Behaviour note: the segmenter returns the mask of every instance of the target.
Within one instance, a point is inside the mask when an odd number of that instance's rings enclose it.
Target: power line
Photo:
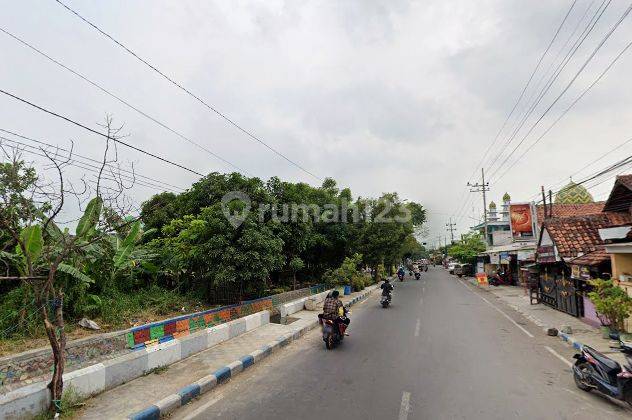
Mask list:
[[[41,106],[35,104],[29,101],[4,90],[0,89],[0,93],[10,97],[48,114],[64,120],[72,124],[82,128],[94,134],[98,135],[149,156],[192,173],[203,177],[203,174],[178,163],[172,161],[132,145],[119,139],[111,137],[108,135],[95,130],[85,125],[75,121],[70,118],[49,110]]]
[[[116,168],[118,171],[132,175],[135,177],[142,178],[148,181],[155,183],[163,188],[170,189],[165,187],[166,186],[183,192],[184,188],[140,174],[136,171],[132,171],[122,168]],[[45,146],[57,149],[70,154],[71,151],[62,147],[26,136],[0,127],[0,131],[20,138],[29,141]],[[84,156],[83,156],[72,151],[72,155],[90,162],[100,165],[104,162]],[[111,163],[106,166],[112,167]]]
[[[18,42],[62,68],[93,86],[109,96],[165,129],[182,139],[209,153],[209,154],[241,172],[245,172],[244,170],[209,149],[186,136],[146,113],[137,107],[128,102],[80,73],[62,63],[58,60],[45,53],[31,44],[1,27],[0,31],[4,33]]]
[[[601,155],[597,158],[591,161],[585,165],[581,168],[570,175],[571,178],[594,164],[608,155],[619,149],[632,142],[632,138],[630,138],[616,146],[605,153]],[[565,178],[555,183],[552,187],[556,188],[566,182],[566,178]],[[541,194],[538,193],[531,197],[531,200],[533,200]]]
[[[632,41],[623,48],[623,49],[609,64],[591,84],[569,105],[547,129],[531,144],[523,152],[495,181],[496,182],[499,180],[512,168],[536,145],[541,141],[543,137],[550,132],[550,131],[570,110],[576,104],[598,83],[619,59],[632,45]]]
[[[208,109],[210,110],[253,140],[256,141],[288,162],[314,178],[322,181],[322,178],[309,171],[296,162],[290,159],[279,151],[269,145],[260,138],[244,128],[236,122],[197,95],[170,76],[169,76],[145,59],[140,56],[122,43],[87,19],[61,1],[54,0],[60,5],[97,31],[102,35],[109,39],[166,80],[193,98]]]
[[[537,72],[544,58],[557,38],[561,30],[568,18],[575,5],[577,0],[573,0],[569,8],[560,24],[556,30],[551,40],[540,57],[538,61],[526,83],[513,106],[493,140],[489,145],[483,155],[478,164],[474,166],[474,168],[468,179],[468,180],[472,178],[478,167],[480,167],[484,162],[488,154],[496,143],[518,106],[529,86],[533,78]],[[460,214],[467,204],[466,204],[462,204],[459,208],[453,215]],[[466,203],[468,200],[462,201],[467,191],[465,189],[459,201]]]
[[[63,156],[65,162],[67,159],[67,164],[93,173],[99,173],[101,168],[101,167],[93,164],[82,162],[72,158],[75,152],[69,153]],[[17,146],[22,146],[32,150],[23,150],[28,153],[36,155],[41,157],[50,159],[51,157],[46,155],[40,148],[21,142],[14,140],[8,138],[0,135],[0,144],[2,140],[12,143]],[[166,190],[175,193],[179,191],[172,190],[163,186],[154,184],[151,182],[135,179],[135,175],[126,175],[120,174],[120,178],[139,185],[160,190]],[[105,175],[101,178],[112,181],[118,181]],[[109,164],[105,164],[109,169],[114,167]],[[119,168],[114,168],[118,171],[124,171]],[[100,165],[103,163],[97,161]]]
[[[611,2],[611,0],[604,0],[591,19],[587,26],[556,69],[538,95],[536,99],[525,113],[515,128],[510,136],[491,162],[488,170],[491,170],[493,166],[501,157],[507,148],[515,139],[519,132],[558,78],[563,70],[594,28]],[[490,177],[493,177],[508,158],[506,157],[496,169],[491,173]],[[527,134],[539,123],[539,119],[531,128]],[[558,98],[558,99],[563,95],[564,91]],[[546,115],[547,111],[542,115]],[[512,152],[508,156],[511,156]]]
[[[493,141],[488,147],[481,160],[475,167],[470,176],[470,178],[474,175],[476,168],[480,167],[484,161],[488,153],[495,144],[522,99],[535,75],[539,69],[545,57],[554,43],[575,5],[577,0],[573,0],[563,19],[555,31],[554,35],[539,59],[522,90],[511,110],[507,116],[501,128],[496,135]]]
[[[585,61],[584,63],[562,91],[534,123],[520,141],[514,148],[505,158],[492,174],[492,176],[496,174],[500,168],[504,165],[531,133],[540,122],[548,113],[568,90],[587,66],[601,48],[622,22],[628,15],[632,9],[632,2],[630,5],[619,19],[607,33],[601,41]],[[627,46],[624,51],[628,48]]]

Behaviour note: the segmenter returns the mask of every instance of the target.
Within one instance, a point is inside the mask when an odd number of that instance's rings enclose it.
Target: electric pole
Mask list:
[[[456,223],[452,223],[451,217],[449,220],[449,223],[446,223],[447,231],[450,231],[451,239],[451,243],[454,243],[454,232],[456,229]]]
[[[485,182],[484,169],[485,168],[481,168],[481,174],[482,178],[480,183],[473,184],[467,183],[467,186],[471,187],[470,192],[482,192],[483,202],[483,215],[485,238],[485,243],[488,244],[488,229],[487,214],[486,193],[489,189],[489,182]]]

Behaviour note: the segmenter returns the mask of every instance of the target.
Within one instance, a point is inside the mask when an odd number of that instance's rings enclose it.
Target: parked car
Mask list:
[[[453,263],[449,263],[448,266],[448,271],[450,274],[454,274],[455,267],[459,264]]]
[[[472,265],[470,264],[459,264],[455,267],[454,271],[454,275],[455,273],[458,277],[467,276],[465,277],[472,275]]]

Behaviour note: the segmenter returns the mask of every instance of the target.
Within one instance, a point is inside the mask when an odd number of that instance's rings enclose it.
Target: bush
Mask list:
[[[353,291],[360,291],[364,289],[366,285],[364,276],[360,275],[355,275],[351,280],[351,285],[353,289]]]
[[[625,332],[624,321],[632,311],[632,298],[628,296],[624,290],[618,287],[610,280],[595,279],[589,282],[594,287],[594,291],[589,293],[588,296],[595,306],[596,311],[601,321],[604,326],[610,326],[613,330]]]

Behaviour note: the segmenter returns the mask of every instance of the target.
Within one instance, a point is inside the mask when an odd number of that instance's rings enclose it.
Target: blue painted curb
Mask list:
[[[318,326],[318,321],[314,322],[291,334],[282,336],[275,340],[273,344],[263,346],[257,351],[261,351],[256,360],[254,354],[247,354],[229,365],[220,368],[210,375],[180,389],[177,393],[169,396],[142,410],[127,416],[131,420],[158,420],[163,416],[188,403],[194,398],[199,396],[230,379],[233,373],[230,366],[237,367],[241,366],[240,372],[255,364],[258,361],[270,355],[274,350],[285,346],[304,335],[306,332]],[[371,287],[362,294],[352,299],[346,306],[351,306],[364,299],[371,294],[375,287]],[[206,387],[203,390],[198,383],[209,378],[214,385]],[[171,403],[175,400],[176,404]]]

